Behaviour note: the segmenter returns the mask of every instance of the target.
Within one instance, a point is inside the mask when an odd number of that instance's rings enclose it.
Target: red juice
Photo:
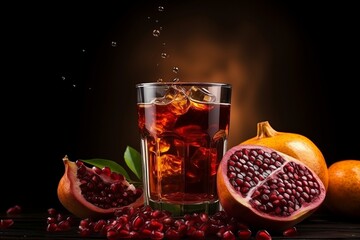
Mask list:
[[[141,136],[142,152],[144,156],[144,177],[148,186],[146,190],[150,202],[162,202],[180,204],[193,204],[206,202],[210,203],[218,201],[216,186],[216,173],[218,165],[226,149],[230,118],[230,103],[198,101],[183,95],[176,95],[165,101],[161,100],[148,103],[138,103],[137,107],[138,113],[138,124]]]

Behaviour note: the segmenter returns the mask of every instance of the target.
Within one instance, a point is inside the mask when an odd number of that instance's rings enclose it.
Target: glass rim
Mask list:
[[[147,87],[163,87],[171,85],[190,86],[213,87],[217,86],[220,87],[231,88],[232,86],[232,85],[228,83],[212,82],[145,82],[144,83],[140,83],[136,84],[136,88]]]

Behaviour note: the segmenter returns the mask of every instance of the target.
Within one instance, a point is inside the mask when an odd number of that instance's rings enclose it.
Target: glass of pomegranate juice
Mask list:
[[[201,212],[212,214],[220,209],[216,186],[216,176],[219,163],[227,149],[227,142],[229,130],[230,114],[231,85],[223,83],[177,82],[155,82],[136,84],[137,96],[138,124],[141,137],[141,149],[143,172],[143,179],[145,198],[145,203],[156,209],[169,211],[175,216],[182,216],[186,213]]]

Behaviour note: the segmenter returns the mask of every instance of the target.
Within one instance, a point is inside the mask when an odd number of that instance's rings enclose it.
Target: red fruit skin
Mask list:
[[[77,177],[77,167],[76,163],[71,161],[66,157],[63,160],[65,166],[65,170],[64,174],[60,180],[58,186],[57,190],[58,198],[62,205],[70,212],[76,216],[80,218],[92,218],[94,219],[101,218],[113,215],[116,210],[121,208],[112,208],[106,209],[100,208],[92,204],[85,199],[81,194],[80,183]],[[144,205],[144,199],[143,194],[136,201],[126,206],[128,207],[138,207]]]
[[[266,151],[275,151],[284,158],[295,162],[304,165],[303,163],[292,157],[267,147],[256,145],[245,144],[236,146],[228,150],[225,154],[219,165],[217,173],[217,189],[220,203],[225,212],[239,221],[253,227],[262,228],[272,231],[282,231],[294,226],[308,217],[320,207],[325,198],[326,192],[325,188],[322,182],[312,170],[308,168],[317,178],[321,191],[320,196],[312,203],[306,206],[303,206],[301,211],[297,211],[296,214],[286,217],[272,217],[268,215],[266,216],[257,211],[253,208],[250,205],[239,193],[235,191],[233,187],[230,183],[227,176],[227,160],[233,153],[242,148],[260,148]]]

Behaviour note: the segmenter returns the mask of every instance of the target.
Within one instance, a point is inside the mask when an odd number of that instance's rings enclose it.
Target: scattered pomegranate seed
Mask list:
[[[108,240],[112,240],[128,238],[135,239],[155,239],[180,240],[184,238],[189,239],[199,240],[217,237],[222,240],[234,240],[238,238],[241,240],[252,239],[252,232],[248,226],[228,216],[224,211],[220,211],[212,215],[201,213],[186,214],[181,218],[173,218],[169,211],[154,210],[149,206],[135,207],[125,207],[117,210],[111,218],[93,220],[89,218],[79,219],[78,224],[77,231],[80,236],[85,237],[94,235],[103,236]],[[47,226],[46,230],[49,232],[70,231],[74,225],[74,220],[71,215],[70,217],[58,212],[54,209],[48,209]],[[264,228],[256,233],[255,240],[272,240],[271,235]],[[287,229],[283,232],[283,236],[293,236],[296,232],[296,227]],[[0,228],[6,226],[3,219]]]
[[[293,227],[292,227],[283,231],[283,236],[288,236],[286,237],[293,236],[297,235],[297,230],[295,226]]]
[[[58,221],[53,217],[48,217],[47,220],[47,224],[55,223]]]
[[[234,240],[236,239],[234,234],[232,233],[234,232],[232,232],[228,230],[229,231],[225,231],[222,237],[222,240]]]
[[[250,229],[241,229],[238,231],[238,235],[239,239],[243,240],[250,239],[251,237],[252,232],[251,231]]]
[[[62,213],[58,213],[55,208],[50,208],[46,211],[49,215],[47,218],[46,222],[47,224],[46,231],[49,232],[63,231],[67,231],[71,230],[72,226],[74,221],[72,216],[67,216],[67,217],[63,214]]]
[[[0,229],[3,229],[10,228],[14,223],[13,219],[1,219],[0,222]]]
[[[50,223],[49,225],[48,223],[46,230],[49,232],[55,232],[56,231],[58,227],[56,223]]]
[[[272,240],[272,238],[270,234],[265,230],[259,230],[256,235],[255,238],[255,240]]]
[[[47,211],[49,215],[53,216],[57,214],[57,210],[54,208],[49,208]]]
[[[9,214],[18,214],[22,212],[22,209],[20,205],[14,205],[14,206],[7,209],[6,213]]]

